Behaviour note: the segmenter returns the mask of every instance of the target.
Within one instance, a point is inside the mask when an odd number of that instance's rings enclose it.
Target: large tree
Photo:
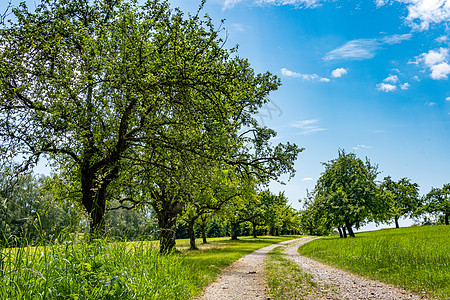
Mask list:
[[[419,195],[419,187],[417,183],[413,183],[409,178],[403,178],[396,182],[392,180],[390,176],[386,176],[381,185],[383,191],[389,206],[389,211],[387,214],[394,219],[395,224],[396,228],[399,228],[399,224],[398,221],[400,217],[410,215],[414,213],[418,207],[420,202]]]
[[[383,203],[379,203],[381,198],[377,197],[378,191],[375,181],[377,174],[377,167],[373,165],[367,160],[364,162],[353,153],[347,153],[343,150],[339,150],[338,154],[338,158],[322,164],[325,166],[325,171],[319,179],[316,185],[314,193],[321,212],[327,216],[336,227],[344,225],[351,237],[354,237],[353,227],[359,228],[368,219],[377,214],[377,211],[381,211]]]
[[[425,210],[431,213],[436,214],[440,214],[444,216],[445,225],[449,225],[450,211],[450,184],[444,184],[442,188],[432,188],[430,192],[425,196]]]
[[[112,195],[122,201],[124,181],[128,179],[127,171],[139,165],[138,178],[132,182],[141,186],[146,183],[154,194],[141,191],[140,195],[152,195],[161,202],[161,226],[168,226],[182,209],[175,179],[157,178],[164,172],[176,169],[182,170],[192,157],[201,156],[235,166],[241,174],[257,174],[262,180],[275,179],[281,174],[287,172],[293,173],[293,163],[300,149],[292,144],[270,146],[269,139],[276,134],[269,129],[260,127],[252,116],[267,100],[267,94],[278,87],[280,81],[270,73],[256,74],[245,59],[232,57],[235,50],[223,49],[224,43],[209,18],[201,18],[197,15],[185,17],[180,10],[171,10],[167,1],[150,0],[143,6],[118,0],[43,0],[32,13],[24,4],[14,10],[15,21],[0,30],[0,137],[0,150],[12,158],[23,157],[22,170],[35,163],[44,155],[50,159],[68,195],[81,203],[89,217],[91,234],[95,235],[105,232],[104,215]]]

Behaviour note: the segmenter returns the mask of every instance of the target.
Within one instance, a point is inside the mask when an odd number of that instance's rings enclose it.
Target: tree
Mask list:
[[[384,180],[381,185],[382,190],[384,191],[384,195],[387,199],[389,207],[388,215],[394,219],[395,224],[396,228],[399,228],[399,224],[398,221],[400,217],[410,215],[414,213],[418,207],[420,201],[418,192],[419,188],[418,184],[411,182],[410,179],[404,178],[401,179],[397,182],[393,181],[390,176],[386,176]]]
[[[260,127],[252,116],[267,100],[267,94],[279,86],[279,79],[269,73],[255,74],[247,60],[232,56],[236,49],[226,50],[211,20],[197,15],[185,17],[180,10],[171,11],[167,1],[149,0],[144,6],[120,1],[96,0],[43,0],[33,13],[23,4],[13,11],[17,20],[10,26],[4,26],[0,32],[1,51],[0,56],[0,151],[9,154],[4,157],[24,157],[21,167],[25,170],[45,155],[49,158],[67,192],[65,196],[81,203],[89,218],[91,235],[95,236],[105,231],[104,217],[109,204],[117,200],[123,208],[130,209],[137,203],[123,193],[124,188],[137,194],[153,197],[150,201],[158,204],[156,211],[163,240],[168,242],[173,236],[172,227],[183,206],[179,193],[173,189],[178,183],[173,179],[152,178],[170,169],[182,170],[192,156],[199,156],[222,161],[237,168],[244,173],[257,173],[262,180],[275,179],[283,173],[293,173],[293,163],[301,149],[294,144],[282,144],[272,147],[268,140],[276,134],[272,130]],[[129,182],[127,172],[135,165],[138,179]],[[143,176],[147,182],[147,191],[137,192],[144,185]],[[163,249],[170,249],[175,244],[169,243]],[[132,200],[128,205],[124,199]]]
[[[326,214],[322,213],[319,201],[316,201],[315,195],[311,192],[307,192],[307,195],[304,201],[303,208],[300,212],[300,222],[299,226],[303,233],[311,235],[328,235],[332,228],[332,223],[330,218],[328,218]],[[340,226],[341,225],[337,225],[339,231],[341,231]]]
[[[432,188],[430,192],[425,196],[425,208],[428,212],[436,214],[444,214],[444,219],[445,225],[449,225],[450,211],[450,184],[444,184],[442,188]]]
[[[17,178],[10,177],[6,172],[0,172],[0,227],[1,243],[11,246],[16,246],[21,240],[26,239],[28,243],[33,244],[37,242],[46,242],[58,239],[65,233],[70,233],[79,227],[79,213],[76,207],[67,201],[61,202],[56,202],[50,192],[45,189],[48,178],[44,177],[37,177],[32,174],[23,174]]]
[[[365,163],[353,153],[347,153],[343,150],[339,150],[338,154],[338,158],[323,164],[326,169],[319,179],[315,187],[315,200],[320,207],[321,212],[327,216],[335,227],[345,225],[350,237],[354,237],[353,227],[359,228],[372,215],[376,215],[378,211],[382,211],[383,204],[377,196],[378,191],[375,181],[377,174],[377,167],[372,165],[367,159]]]

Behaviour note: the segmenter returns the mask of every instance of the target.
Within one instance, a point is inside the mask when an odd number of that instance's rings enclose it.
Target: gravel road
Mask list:
[[[268,246],[260,249],[243,257],[228,267],[219,275],[218,279],[206,288],[202,295],[198,300],[232,300],[261,299],[265,299],[266,290],[263,273],[264,269],[264,260],[267,253],[278,246],[300,240],[301,239],[296,239]]]
[[[287,258],[295,262],[302,268],[304,272],[313,275],[313,281],[317,283],[318,287],[315,292],[311,294],[309,299],[340,299],[357,300],[362,299],[401,300],[406,299],[410,300],[417,299],[426,299],[391,285],[372,280],[343,271],[318,262],[300,255],[297,252],[297,248],[315,238],[307,237],[289,244],[284,252]]]
[[[208,286],[203,293],[197,300],[222,300],[271,299],[266,297],[266,287],[264,279],[264,260],[267,253],[278,246],[289,244],[284,253],[287,258],[295,262],[307,273],[313,275],[313,281],[317,283],[317,287],[307,296],[307,299],[362,299],[401,300],[406,299],[410,300],[421,299],[427,299],[387,284],[371,280],[328,266],[299,255],[297,251],[298,247],[314,239],[314,237],[306,237],[280,243],[265,247],[243,257],[225,269],[215,282]]]

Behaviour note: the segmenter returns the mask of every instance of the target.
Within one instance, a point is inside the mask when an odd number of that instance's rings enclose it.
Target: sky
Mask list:
[[[421,194],[425,194],[433,187],[441,187],[450,180],[450,0],[207,0],[202,13],[210,15],[218,28],[225,18],[223,35],[227,38],[227,49],[239,45],[238,56],[247,58],[256,72],[270,72],[281,79],[283,85],[270,95],[271,102],[263,108],[257,116],[261,123],[275,130],[278,134],[273,142],[292,142],[305,149],[295,162],[296,176],[284,185],[270,184],[273,192],[284,191],[293,207],[300,209],[307,190],[311,191],[324,169],[322,164],[337,157],[339,148],[354,153],[362,159],[367,158],[379,168],[379,180],[388,175],[395,180],[406,177],[419,184]],[[196,12],[201,0],[169,0],[173,7],[179,7],[186,12]],[[0,10],[7,4],[1,1]]]
[[[419,184],[421,196],[434,187],[441,187],[450,180],[450,0],[333,0],[207,0],[204,10],[218,25],[223,18],[227,37],[227,48],[239,44],[239,56],[247,58],[257,72],[268,71],[281,78],[282,86],[270,95],[271,103],[262,109],[257,117],[263,124],[276,130],[278,135],[273,142],[293,142],[305,149],[299,156],[295,166],[297,175],[284,185],[271,184],[272,192],[284,191],[293,207],[300,209],[307,190],[313,190],[317,180],[324,171],[322,163],[337,158],[339,149],[354,153],[363,160],[367,157],[373,163],[378,165],[378,181],[389,175],[395,180],[406,177]],[[171,0],[172,5],[191,12],[197,9],[200,1]],[[412,220],[401,220],[399,225],[412,225]],[[375,228],[373,223],[364,229]]]

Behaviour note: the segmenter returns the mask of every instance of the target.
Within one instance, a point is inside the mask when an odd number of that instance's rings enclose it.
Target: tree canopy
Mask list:
[[[280,86],[280,80],[269,73],[255,74],[247,60],[238,57],[235,48],[226,50],[224,41],[210,18],[184,14],[178,9],[172,10],[167,1],[149,0],[141,7],[135,2],[100,0],[44,0],[31,12],[24,3],[14,10],[15,19],[0,28],[0,151],[11,160],[20,160],[19,172],[26,170],[44,156],[50,160],[65,197],[81,203],[89,217],[91,233],[95,235],[104,232],[104,216],[110,202],[117,201],[129,209],[137,203],[124,192],[133,190],[135,195],[150,197],[157,194],[146,193],[164,185],[171,189],[184,177],[180,175],[193,162],[203,159],[220,162],[233,167],[241,176],[255,176],[262,182],[277,178],[284,173],[294,174],[293,164],[301,149],[289,143],[272,146],[269,140],[276,134],[273,130],[260,126],[253,116],[268,99],[266,95]],[[173,195],[169,197],[167,214],[178,214],[177,203],[180,197]],[[166,174],[176,174],[170,178]]]
[[[416,211],[420,201],[419,194],[419,188],[418,184],[411,182],[411,180],[407,178],[403,178],[396,182],[392,180],[390,176],[384,178],[381,187],[384,191],[384,195],[387,199],[390,208],[388,214],[387,212],[389,218],[394,218],[396,228],[399,228],[399,224],[398,221],[400,217],[405,216],[410,216]]]
[[[364,224],[365,221],[376,215],[382,204],[379,197],[377,197],[378,191],[375,181],[377,174],[377,167],[373,165],[367,160],[364,162],[353,153],[347,153],[343,150],[339,150],[338,154],[338,158],[322,164],[325,166],[325,171],[318,180],[314,191],[315,197],[315,205],[319,206],[321,213],[325,215],[335,227],[345,225],[351,237],[355,235],[352,229],[353,225],[357,228]]]

